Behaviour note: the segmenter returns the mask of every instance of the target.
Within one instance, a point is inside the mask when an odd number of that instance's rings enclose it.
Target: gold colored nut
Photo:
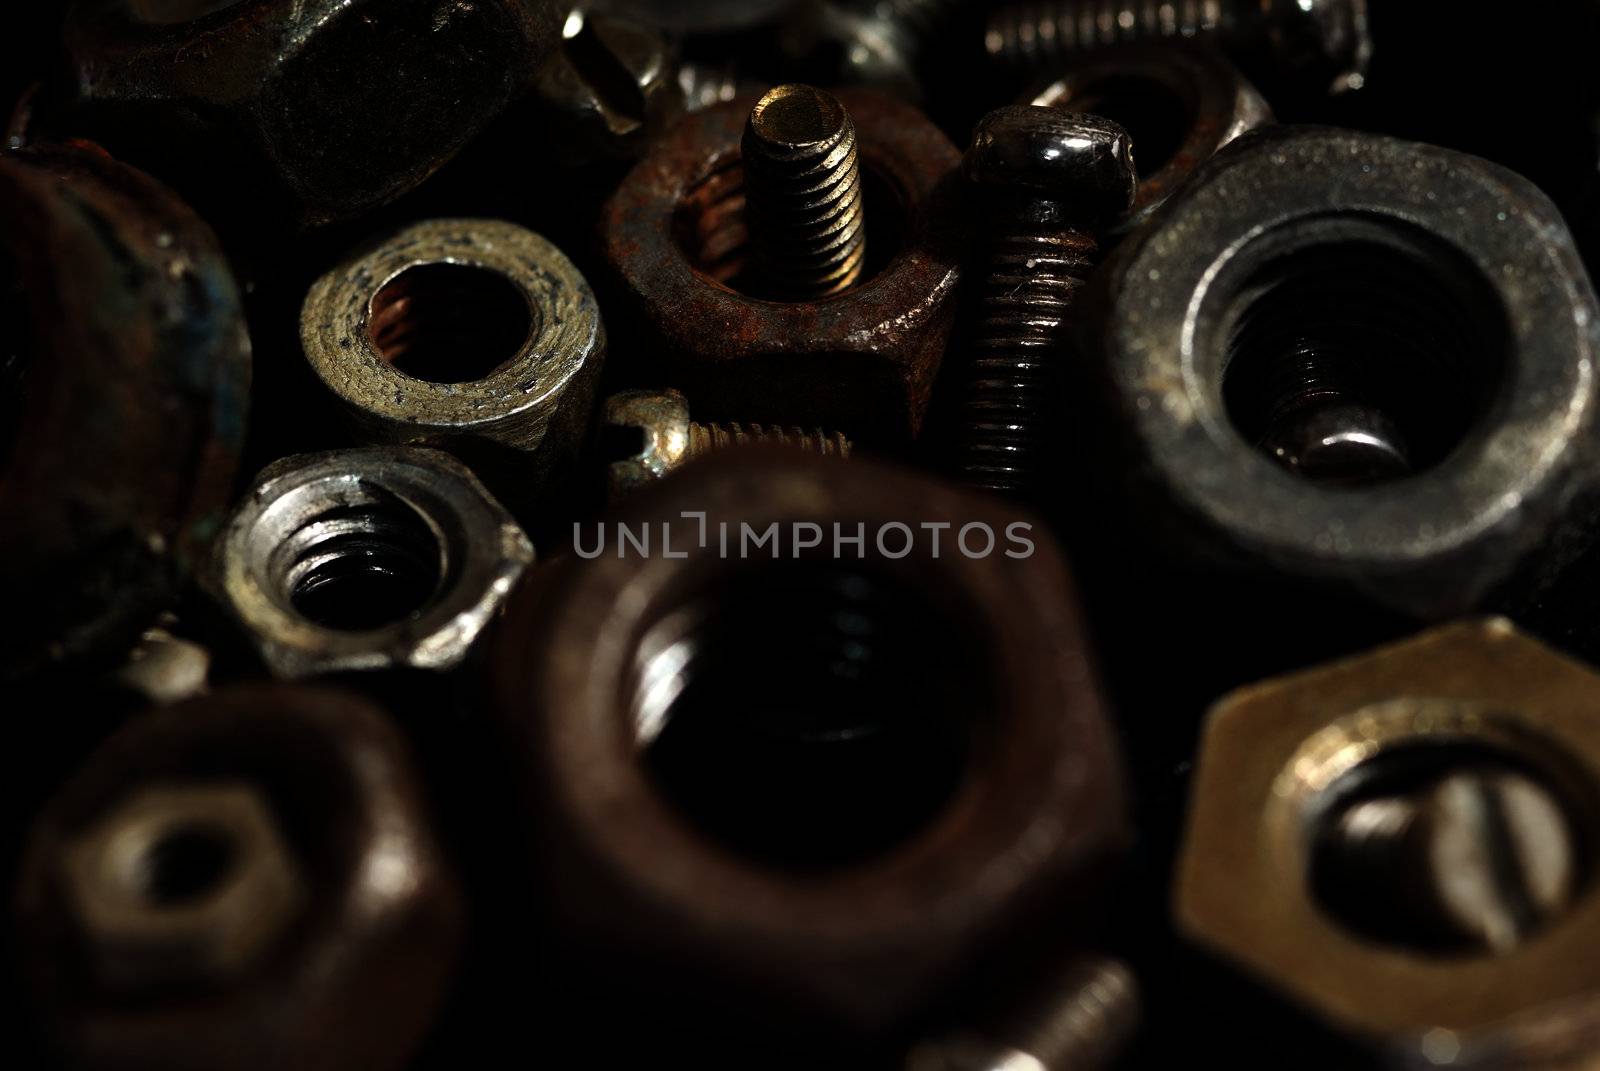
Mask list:
[[[1600,946],[1600,904],[1591,852],[1600,824],[1600,675],[1494,619],[1442,627],[1377,651],[1238,691],[1213,708],[1203,741],[1176,893],[1176,919],[1190,936],[1256,973],[1290,997],[1408,1066],[1582,1068],[1600,1044],[1600,958],[1582,951]]]
[[[300,911],[305,892],[294,861],[281,840],[271,811],[258,792],[240,782],[213,785],[144,788],[129,796],[65,849],[62,865],[69,899],[91,954],[91,968],[105,986],[140,987],[155,980],[216,982],[242,972],[271,948]]]
[[[442,219],[415,224],[395,233],[328,273],[313,285],[302,308],[302,346],[314,372],[343,405],[363,439],[381,443],[426,443],[497,464],[517,463],[516,485],[537,481],[576,454],[589,419],[594,387],[604,358],[606,338],[595,294],[573,263],[549,241],[513,223],[490,220]]]

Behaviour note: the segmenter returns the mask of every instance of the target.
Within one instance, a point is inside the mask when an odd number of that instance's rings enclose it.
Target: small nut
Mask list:
[[[1527,181],[1493,164],[1451,151],[1363,133],[1311,128],[1266,128],[1226,146],[1104,269],[1103,373],[1109,386],[1108,433],[1122,438],[1153,529],[1168,535],[1172,552],[1244,573],[1292,578],[1361,596],[1416,617],[1439,617],[1523,598],[1521,569],[1553,571],[1593,534],[1580,502],[1595,483],[1600,309],[1570,234],[1550,201]]]
[[[962,244],[957,200],[960,153],[920,111],[876,93],[845,90],[836,95],[856,128],[869,229],[867,268],[863,283],[828,299],[802,302],[770,302],[740,290],[747,254],[740,144],[756,98],[741,99],[691,115],[672,128],[629,175],[603,211],[601,231],[605,254],[639,325],[638,351],[652,355],[647,375],[682,388],[706,419],[827,427],[864,442],[904,442],[919,430],[953,324]]]
[[[68,14],[66,37],[79,97],[92,114],[104,113],[106,134],[138,143],[138,133],[191,146],[196,136],[242,152],[250,164],[244,177],[268,176],[311,223],[329,222],[381,207],[419,184],[452,157],[528,87],[556,41],[560,18],[555,4],[540,0],[78,0]],[[218,153],[203,156],[211,167]]]
[[[290,457],[266,468],[218,540],[211,583],[217,598],[237,619],[272,672],[284,678],[404,666],[441,671],[460,663],[535,555],[526,535],[463,465],[439,451],[407,447],[378,447]]]
[[[1600,903],[1591,855],[1600,826],[1600,726],[1593,717],[1600,676],[1494,619],[1444,627],[1377,651],[1242,690],[1220,701],[1209,716],[1198,765],[1175,900],[1181,929],[1361,1039],[1425,1066],[1467,1066],[1560,1067],[1600,1042],[1600,960],[1574,952],[1600,942]]]
[[[292,860],[283,845],[267,803],[249,785],[224,783],[205,787],[142,787],[64,849],[67,887],[94,958],[94,970],[104,985],[138,988],[165,981],[225,980],[248,968],[273,945],[296,914],[305,893]]]
[[[1101,50],[1028,98],[1027,103],[1099,115],[1120,123],[1132,135],[1140,177],[1134,209],[1117,227],[1123,234],[1137,228],[1221,148],[1248,131],[1273,122],[1269,104],[1220,52],[1186,43],[1163,42]]]
[[[661,985],[817,1029],[892,1030],[949,989],[961,971],[1046,915],[1054,925],[1091,917],[1105,867],[1121,845],[1125,828],[1119,767],[1063,561],[1039,534],[1031,553],[1005,541],[1030,529],[1009,508],[908,472],[869,462],[840,464],[789,449],[752,447],[712,455],[629,499],[615,521],[656,538],[654,554],[608,552],[557,566],[553,587],[517,597],[492,647],[495,704],[517,741],[556,903],[567,932],[630,964],[645,986]],[[861,537],[837,556],[801,549],[809,523],[826,539]]]
[[[373,442],[430,444],[464,454],[492,474],[502,471],[505,483],[528,490],[576,453],[589,420],[594,388],[604,357],[606,336],[594,294],[573,263],[545,239],[513,224],[486,220],[436,220],[407,227],[325,275],[311,289],[302,308],[301,339],[311,367],[349,413],[359,434]]]

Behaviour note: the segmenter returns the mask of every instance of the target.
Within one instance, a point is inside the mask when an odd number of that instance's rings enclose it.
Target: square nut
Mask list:
[[[1600,825],[1600,675],[1494,619],[1448,626],[1361,656],[1246,688],[1222,700],[1211,712],[1198,767],[1175,901],[1180,928],[1337,1026],[1404,1059],[1472,1065],[1478,1059],[1551,1060],[1550,1067],[1594,1049],[1600,1004],[1600,958],[1572,953],[1600,942],[1600,896],[1595,896],[1593,852]]]

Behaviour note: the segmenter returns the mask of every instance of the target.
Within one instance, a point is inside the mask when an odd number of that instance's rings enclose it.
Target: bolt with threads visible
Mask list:
[[[761,98],[749,118],[742,146],[746,188],[746,214],[759,284],[769,297],[790,300],[809,300],[844,291],[860,281],[865,263],[864,199],[856,129],[844,107],[831,94],[808,86],[791,84],[776,87]]]
[[[789,446],[824,456],[848,457],[853,446],[843,434],[756,424],[705,424],[692,421],[686,399],[678,391],[628,391],[611,396],[605,404],[602,423],[606,437],[611,440],[613,460],[607,469],[611,498],[618,499],[640,486],[658,479],[693,458],[730,447],[761,443]]]
[[[1075,957],[1056,969],[1029,999],[1000,1017],[998,1022],[915,1047],[906,1062],[907,1071],[1092,1071],[1109,1066],[1133,1036],[1142,1012],[1137,982],[1130,970],[1118,961],[1092,956]]]
[[[1302,73],[1335,92],[1361,88],[1373,52],[1365,0],[1044,0],[1001,8],[990,16],[984,43],[990,57],[1008,65],[1030,69],[1059,68],[1086,53],[1109,45],[1163,38],[1208,38],[1242,59],[1267,58],[1274,69]]]
[[[982,232],[989,246],[962,398],[955,467],[967,485],[1020,496],[1036,489],[1049,465],[1049,446],[1060,435],[1063,363],[1071,353],[1080,297],[1102,253],[1097,231],[1128,211],[1138,182],[1129,136],[1121,126],[1096,116],[1030,106],[1012,106],[992,112],[979,125],[966,160],[966,174],[979,196]]]

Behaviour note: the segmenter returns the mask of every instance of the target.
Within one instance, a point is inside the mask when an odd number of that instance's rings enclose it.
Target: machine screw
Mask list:
[[[619,444],[619,452],[627,455],[609,465],[608,478],[613,499],[620,498],[639,486],[659,478],[693,458],[732,446],[761,442],[789,446],[818,455],[848,457],[853,447],[844,434],[755,424],[707,424],[691,421],[687,400],[677,391],[627,391],[608,398],[604,411],[603,427]]]
[[[863,194],[856,129],[844,107],[829,93],[807,86],[790,84],[771,89],[755,106],[746,128],[742,149],[746,180],[746,213],[761,284],[775,297],[806,301],[848,289],[860,280],[865,261]]]
[[[984,44],[991,57],[1004,63],[1025,68],[1060,67],[1067,61],[1107,45],[1163,38],[1211,38],[1231,52],[1271,56],[1274,68],[1326,72],[1334,92],[1361,88],[1372,51],[1365,0],[1046,0],[1003,8],[990,16]]]
[[[1056,970],[1021,1007],[1008,1014],[999,1025],[916,1046],[907,1060],[906,1071],[993,1071],[1011,1069],[1034,1071],[1095,1071],[1110,1064],[1130,1040],[1142,1015],[1137,981],[1127,966],[1117,961],[1093,956],[1075,957]]]
[[[1121,126],[1103,118],[1032,106],[1012,106],[992,112],[979,125],[966,161],[967,178],[979,189],[989,250],[962,405],[956,468],[968,485],[1010,494],[1023,494],[1037,485],[1059,407],[1061,363],[1071,343],[1080,295],[1102,251],[1095,231],[1127,211],[1133,201],[1137,180],[1130,139]]]

